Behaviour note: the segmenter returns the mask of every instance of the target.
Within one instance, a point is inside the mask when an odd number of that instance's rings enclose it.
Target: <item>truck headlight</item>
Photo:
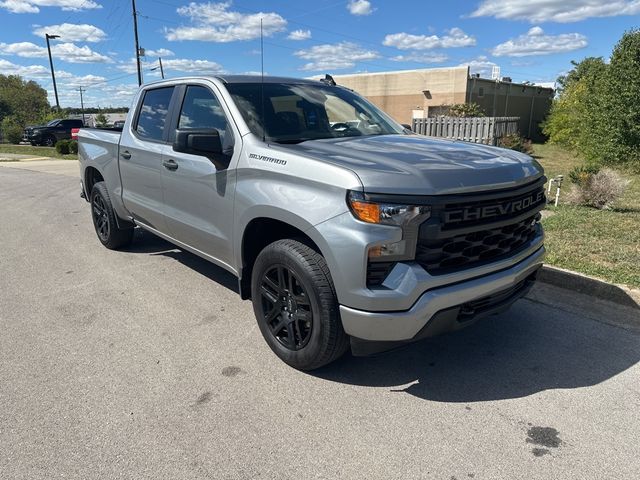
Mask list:
[[[430,211],[429,206],[423,206],[389,203],[383,203],[368,201],[362,192],[350,191],[348,197],[348,202],[352,212],[356,218],[365,222],[378,224],[393,225],[404,227],[411,223],[419,223],[428,218]]]
[[[429,217],[431,212],[430,207],[426,206],[393,203],[375,202],[366,199],[362,192],[350,191],[348,195],[348,204],[354,216],[358,219],[368,223],[397,226],[403,230],[403,238],[398,242],[392,242],[371,246],[368,252],[368,257],[372,261],[408,260],[414,258],[419,225]]]

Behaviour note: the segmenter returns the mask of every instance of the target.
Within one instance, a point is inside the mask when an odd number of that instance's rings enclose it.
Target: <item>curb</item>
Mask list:
[[[537,279],[542,282],[558,287],[594,297],[636,309],[640,309],[640,290],[630,288],[623,285],[611,284],[597,278],[592,277],[576,272],[548,265],[544,265],[538,274]]]

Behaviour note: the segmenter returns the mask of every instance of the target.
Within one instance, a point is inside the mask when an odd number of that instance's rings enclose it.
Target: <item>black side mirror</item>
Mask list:
[[[219,131],[215,129],[177,129],[175,139],[173,145],[173,151],[209,157],[213,155],[221,155],[223,152]]]
[[[412,129],[411,125],[407,124],[400,124],[407,130],[412,131]]]

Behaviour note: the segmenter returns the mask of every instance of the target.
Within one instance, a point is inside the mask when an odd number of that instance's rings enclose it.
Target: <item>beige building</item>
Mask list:
[[[342,75],[332,76],[337,83],[352,89],[366,97],[402,124],[411,124],[412,119],[431,116],[446,115],[451,105],[463,103],[479,103],[486,116],[497,116],[520,117],[520,132],[525,137],[539,139],[541,135],[539,125],[548,113],[554,93],[553,89],[530,85],[512,83],[509,78],[497,81],[469,75],[469,67],[454,67]]]

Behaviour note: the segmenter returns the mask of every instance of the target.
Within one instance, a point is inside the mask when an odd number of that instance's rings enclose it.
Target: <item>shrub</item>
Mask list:
[[[498,146],[510,149],[528,154],[531,154],[533,150],[532,148],[531,141],[523,138],[517,133],[507,135],[499,139]]]
[[[10,116],[3,119],[1,127],[3,136],[5,140],[11,143],[16,144],[20,143],[23,133],[23,128],[17,121],[14,117]]]
[[[78,144],[77,140],[73,140],[69,141],[69,152],[73,154],[77,154],[78,152]]]
[[[581,187],[587,184],[593,175],[597,174],[600,170],[600,167],[593,165],[587,165],[585,166],[579,166],[570,171],[569,175],[569,179],[572,183]]]
[[[484,117],[485,115],[483,110],[481,106],[476,103],[462,103],[452,105],[449,109],[449,115],[453,117]]]
[[[623,194],[630,182],[615,171],[607,168],[605,168],[593,174],[586,174],[586,179],[583,184],[575,183],[568,195],[567,200],[572,204],[589,206],[600,209],[609,209]]]
[[[64,140],[59,140],[55,145],[56,152],[60,154],[69,154],[70,150],[70,145],[69,147],[70,140],[66,140],[62,139]]]

